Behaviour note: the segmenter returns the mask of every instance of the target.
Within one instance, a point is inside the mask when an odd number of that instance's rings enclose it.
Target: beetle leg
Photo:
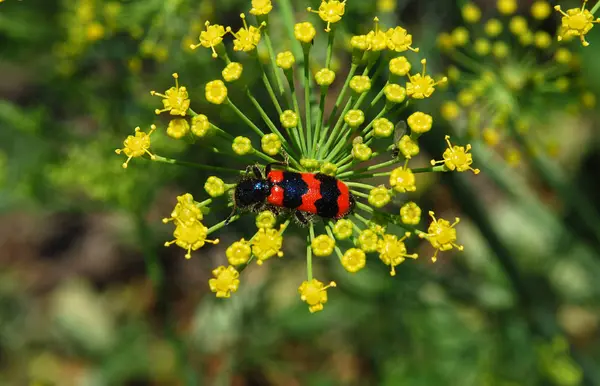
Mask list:
[[[297,210],[296,210],[294,214],[296,219],[298,220],[298,222],[305,226],[309,223],[309,221],[303,213]]]

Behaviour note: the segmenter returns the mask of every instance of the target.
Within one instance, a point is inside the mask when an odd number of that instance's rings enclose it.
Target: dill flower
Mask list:
[[[578,36],[583,46],[588,46],[589,44],[585,39],[585,35],[590,32],[594,25],[600,23],[600,18],[594,18],[594,12],[599,8],[598,4],[594,7],[592,11],[585,9],[588,0],[584,0],[581,8],[573,8],[566,11],[567,12],[562,11],[561,6],[557,5],[554,7],[562,16],[561,24],[562,30],[558,36],[559,41],[565,38]]]
[[[298,222],[306,229],[306,278],[298,287],[301,300],[307,303],[310,313],[322,310],[333,282],[328,285],[312,277],[313,257],[336,258],[347,272],[355,273],[364,268],[368,254],[373,254],[394,273],[400,263],[418,255],[407,251],[405,242],[410,235],[419,235],[430,242],[437,253],[455,247],[454,224],[447,225],[443,219],[436,220],[425,229],[419,230],[421,210],[415,203],[403,201],[404,193],[416,191],[419,174],[471,170],[473,160],[468,147],[450,145],[435,165],[427,165],[417,158],[420,137],[435,129],[433,117],[419,107],[420,100],[432,96],[445,77],[438,81],[426,72],[426,59],[418,57],[412,34],[401,26],[384,27],[376,17],[371,30],[350,39],[352,57],[345,79],[334,79],[343,72],[332,70],[331,55],[324,55],[324,63],[317,63],[314,78],[308,65],[321,57],[312,43],[318,31],[311,22],[302,20],[287,26],[301,44],[303,60],[295,61],[294,46],[273,47],[267,16],[277,11],[277,3],[266,0],[253,0],[249,10],[256,21],[241,15],[243,27],[234,33],[230,26],[206,23],[198,44],[211,50],[213,55],[222,60],[221,79],[213,79],[200,90],[218,112],[208,116],[195,111],[185,89],[175,75],[175,86],[161,95],[164,111],[176,116],[165,130],[173,139],[193,135],[211,141],[200,141],[204,151],[213,151],[215,155],[207,163],[195,166],[210,172],[204,186],[205,200],[197,201],[188,192],[179,196],[170,217],[162,220],[174,226],[174,239],[165,245],[174,244],[185,250],[184,256],[189,259],[193,251],[218,243],[217,235],[229,224],[253,213],[256,229],[224,248],[229,265],[216,268],[208,284],[217,297],[228,297],[239,289],[242,271],[250,264],[265,265],[272,257],[284,257],[286,232]],[[150,153],[150,134],[157,129],[154,125],[149,133],[139,131],[125,139],[123,151],[127,156],[168,164],[195,164]],[[334,49],[336,26],[346,11],[346,1],[321,1],[317,13],[328,35],[328,53]],[[266,60],[258,65],[257,85],[239,80],[246,65],[259,60],[257,48],[267,53]],[[233,114],[247,130],[235,138],[219,121],[220,112]],[[257,100],[253,87],[267,89],[268,101]],[[410,65],[416,61],[422,62],[422,72],[412,75]],[[248,112],[235,101],[245,97],[254,111]],[[387,231],[390,224],[406,228],[399,236]],[[297,198],[291,190],[305,185],[308,191]],[[230,155],[229,167],[221,166],[219,160],[225,154]],[[398,133],[396,127],[402,127],[407,122],[411,133]],[[416,113],[406,116],[407,105]],[[342,88],[328,87],[336,80]],[[250,118],[250,114],[262,117],[260,122]],[[232,37],[233,51],[227,40]],[[278,114],[269,116],[272,109]],[[314,94],[320,102],[314,103]]]

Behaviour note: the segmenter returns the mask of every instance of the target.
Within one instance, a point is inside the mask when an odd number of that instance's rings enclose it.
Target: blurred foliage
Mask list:
[[[139,162],[125,172],[113,151],[136,126],[146,127],[153,121],[156,102],[148,90],[169,88],[174,70],[201,84],[217,74],[209,55],[192,54],[187,48],[207,19],[236,20],[249,1],[129,0],[7,0],[0,3],[0,214],[0,385],[195,385],[200,384],[273,385],[558,385],[599,384],[600,248],[592,224],[598,224],[598,112],[566,114],[547,128],[570,143],[553,164],[564,172],[562,184],[589,198],[591,225],[570,209],[570,201],[538,173],[523,167],[511,168],[484,147],[475,147],[475,163],[485,173],[473,180],[443,178],[444,185],[428,191],[417,199],[449,217],[462,212],[468,218],[460,224],[461,241],[468,246],[463,254],[451,255],[433,266],[425,262],[405,266],[391,279],[385,267],[373,264],[350,278],[336,262],[318,264],[339,284],[324,312],[312,316],[296,298],[296,284],[303,275],[302,263],[293,252],[303,244],[299,238],[287,240],[286,257],[262,269],[253,266],[246,271],[243,288],[228,301],[215,300],[206,285],[212,267],[225,255],[222,245],[212,247],[190,262],[162,247],[167,231],[159,220],[171,211],[173,198],[182,191],[200,191],[206,176],[197,170]],[[399,21],[420,39],[425,57],[436,58],[436,34],[460,24],[460,9],[454,2],[382,1],[350,1],[343,22],[349,33],[368,29],[377,10],[383,21]],[[588,88],[600,96],[600,83],[594,73],[600,60],[600,27],[587,36],[592,45],[581,52],[581,69]],[[201,163],[209,155],[187,149],[157,132],[156,141],[169,152]],[[230,227],[225,242],[237,239],[245,223]],[[480,1],[483,12],[493,12],[494,2]],[[296,11],[303,12],[305,1],[294,1]],[[445,64],[431,60],[432,68],[442,69]],[[347,63],[333,58],[342,71]]]

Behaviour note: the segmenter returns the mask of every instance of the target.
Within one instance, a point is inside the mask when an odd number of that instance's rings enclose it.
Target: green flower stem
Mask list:
[[[350,191],[353,195],[361,197],[366,198],[368,199],[369,195],[370,194],[368,194],[358,191],[351,189],[350,190]]]
[[[292,52],[296,58],[300,58],[302,55],[302,48],[300,42],[297,41],[294,34],[294,26],[296,23],[294,13],[294,11],[291,0],[280,0],[276,3],[280,6],[278,7],[280,15],[283,20],[283,24],[286,31],[289,39],[291,43]]]
[[[385,83],[385,84],[380,91],[371,102],[370,104],[370,108],[373,108],[379,101],[382,97],[383,97],[385,88],[389,83],[389,81]]]
[[[352,163],[348,163],[353,160],[353,158],[352,154],[350,154],[340,161],[336,163],[336,165],[338,168],[338,173],[341,172],[342,172],[352,166]]]
[[[369,206],[358,201],[356,203],[356,207],[362,210],[371,214],[375,213],[375,210]]]
[[[327,92],[327,87],[321,87],[321,91],[319,107],[314,137],[312,147],[311,158],[314,158],[317,154],[318,140],[323,137],[322,129],[325,103]]]
[[[262,76],[261,75],[262,80],[271,99],[273,104],[275,107],[279,115],[281,115],[282,111],[283,111],[279,103],[277,96],[276,96],[269,80],[263,68],[262,63],[260,65]]]
[[[331,69],[331,63],[333,52],[333,47],[335,32],[336,30],[335,25],[330,31],[328,34],[328,44],[327,49],[326,64],[326,68]]]
[[[358,69],[358,65],[353,63],[350,69],[343,86],[336,100],[335,104],[333,108],[330,116],[328,120],[327,127],[331,127],[336,116],[339,108],[341,105],[348,88],[351,79],[354,75]]]
[[[477,74],[485,72],[487,68],[465,54],[457,50],[453,50],[447,54],[453,59],[453,60],[467,68]]]
[[[307,153],[312,155],[312,141],[313,131],[311,119],[311,97],[310,76],[309,55],[309,51],[307,48],[304,53],[304,67],[303,65],[305,83],[304,88],[305,115],[306,117],[306,133]]]
[[[357,175],[364,175],[369,176],[373,174],[367,173],[369,171],[378,169],[393,165],[398,163],[396,159],[393,159],[388,161],[373,165],[363,169],[341,173],[337,175],[337,178],[341,178],[351,176],[355,177]]]
[[[326,232],[331,239],[336,240],[334,235],[332,231],[332,227],[330,223],[328,223],[325,227]],[[343,255],[340,249],[337,244],[334,247],[336,253],[341,263]]]
[[[279,69],[276,64],[276,59],[273,48],[272,43],[268,31],[268,23],[267,28],[263,31],[263,35],[265,43],[266,44],[270,59],[270,61],[273,73],[277,86],[280,95],[283,95],[284,91],[283,84],[280,77],[279,73]],[[267,17],[268,20],[268,14]]]
[[[372,185],[363,183],[349,181],[344,183],[350,187],[360,188],[370,190],[376,188]]]
[[[337,136],[344,121],[344,116],[352,105],[353,97],[352,97],[347,101],[346,105],[341,113],[335,126],[331,132],[328,139],[324,146],[321,147],[319,155],[320,158],[324,157],[325,155],[329,153],[329,149],[333,142],[335,137]]]
[[[300,141],[301,151],[302,154],[308,154],[307,147],[305,141],[305,137],[303,134],[303,128],[302,121],[300,113],[299,105],[297,97],[295,90],[294,77],[292,76],[287,76],[287,78],[290,90],[292,96],[294,111],[298,118],[298,124],[296,128],[297,135]]]
[[[592,15],[596,15],[595,14],[600,8],[600,1],[597,1],[595,5],[590,11]]]
[[[152,161],[170,164],[186,166],[195,168],[203,170],[219,172],[241,174],[242,172],[241,170],[214,166],[199,164],[191,162],[177,160],[155,155]]]
[[[253,151],[251,154],[255,155],[260,158],[269,163],[279,163],[281,162],[264,153],[256,149],[253,149]],[[292,170],[295,170],[291,168],[289,168]]]
[[[227,104],[234,112],[239,117],[261,138],[265,135],[241,110],[228,98],[227,100]]]
[[[411,170],[414,174],[430,172],[446,172],[450,171],[443,165],[431,167],[423,168],[416,168]],[[389,172],[384,172],[368,174],[360,174],[352,175],[352,177],[358,179],[358,178],[379,177],[390,176],[393,171],[387,171]],[[340,174],[336,177],[340,178]]]
[[[199,209],[200,208],[210,205],[212,202],[213,201],[212,198],[211,199],[207,199],[201,202],[197,202],[196,205]]]
[[[369,226],[369,220],[364,217],[361,215],[357,213],[356,213],[352,215],[355,217],[359,220],[364,224],[367,226]]]
[[[228,220],[224,220],[214,225],[207,230],[207,235],[209,235],[219,230],[224,227],[230,223],[237,221],[240,217],[240,215],[235,215],[229,219],[229,222],[226,221]]]
[[[311,243],[315,236],[314,235],[314,227],[313,223],[310,223],[309,231],[309,235],[307,235],[307,278],[309,282],[313,279],[312,262],[312,252]]]

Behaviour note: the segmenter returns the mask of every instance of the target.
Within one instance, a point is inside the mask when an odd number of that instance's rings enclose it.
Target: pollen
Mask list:
[[[412,41],[413,43],[412,35],[407,32],[407,30],[399,26],[389,29],[386,33],[387,41],[387,48],[393,51],[399,52],[403,52],[409,50],[415,52],[419,52],[419,49],[412,47]]]
[[[228,93],[227,87],[225,85],[223,81],[219,80],[214,80],[207,83],[205,87],[205,97],[208,102],[215,104],[221,104],[226,101]]]
[[[373,136],[380,138],[384,138],[388,137],[392,135],[394,130],[394,124],[386,118],[379,118],[373,121]]]
[[[390,72],[395,75],[404,76],[408,74],[411,68],[411,65],[407,58],[403,56],[399,56],[390,60],[389,67]]]
[[[345,12],[345,6],[346,0],[341,1],[335,0],[323,0],[320,5],[318,11],[313,11],[311,7],[306,8],[310,12],[317,13],[322,20],[328,24],[325,29],[326,33],[331,31],[330,25],[339,21],[340,21]]]
[[[328,256],[332,254],[335,246],[335,240],[329,236],[323,234],[314,238],[311,243],[311,249],[315,256],[323,257]]]
[[[187,250],[185,257],[187,259],[191,258],[191,251],[194,251],[202,247],[207,243],[218,244],[219,240],[207,240],[208,230],[203,224],[198,221],[188,224],[178,223],[174,232],[173,235],[175,239],[164,244],[167,247],[173,244],[175,244],[183,249]]]
[[[209,286],[211,291],[215,293],[217,298],[229,298],[232,292],[237,292],[240,283],[239,276],[239,272],[232,266],[224,267],[226,266],[220,266],[212,271],[214,278],[209,279]]]
[[[587,46],[590,44],[585,39],[585,35],[593,28],[593,24],[600,23],[600,18],[595,19],[593,14],[588,10],[585,7],[588,0],[584,0],[581,8],[573,8],[564,12],[559,5],[554,6],[555,10],[562,14],[562,31],[558,38],[559,42],[566,37],[572,37],[579,36],[581,42],[583,46]]]
[[[278,135],[273,133],[271,133],[263,136],[261,140],[261,147],[264,152],[269,155],[273,156],[277,155],[281,151],[282,143]]]
[[[315,77],[316,83],[320,86],[329,86],[334,82],[335,78],[335,73],[331,70],[327,68],[322,68],[324,69],[320,69],[315,75]]]
[[[416,203],[412,202],[408,202],[403,205],[400,210],[401,221],[405,224],[410,225],[418,225],[421,219],[422,212],[420,207]]]
[[[237,136],[234,140],[232,144],[232,149],[236,154],[241,155],[245,155],[250,153],[254,150],[253,149],[250,139],[246,137],[241,136]]]
[[[251,242],[252,248],[252,253],[256,256],[258,265],[262,265],[265,260],[275,256],[282,257],[284,253],[281,251],[283,240],[283,238],[279,230],[275,229],[268,229],[262,228],[257,231]]]
[[[358,75],[352,77],[349,84],[350,87],[355,93],[360,94],[364,93],[370,90],[371,86],[371,81],[369,77],[367,76]]]
[[[191,131],[193,134],[199,137],[203,137],[206,136],[210,128],[210,124],[207,116],[202,114],[198,114],[192,118]]]
[[[238,80],[241,76],[243,71],[243,67],[241,63],[235,62],[231,62],[223,69],[222,74],[223,79],[227,82],[232,82]]]
[[[378,234],[374,231],[370,229],[366,229],[361,231],[357,239],[357,243],[360,249],[367,253],[376,252],[379,239]]]
[[[356,109],[351,109],[344,115],[344,119],[345,123],[349,125],[352,128],[356,128],[363,124],[365,119],[364,111]]]
[[[391,195],[388,189],[385,186],[381,185],[374,188],[369,192],[368,199],[369,204],[377,208],[381,208],[388,204],[391,199]]]
[[[432,160],[431,165],[444,164],[448,170],[462,172],[470,170],[475,174],[477,174],[481,171],[478,169],[474,169],[470,166],[473,163],[472,154],[468,153],[471,148],[470,143],[463,147],[463,146],[452,145],[447,134],[445,137],[448,147],[443,154],[443,160],[439,161]]]
[[[309,311],[312,313],[323,310],[324,306],[328,299],[327,294],[327,289],[332,287],[336,287],[336,283],[332,281],[326,287],[323,283],[316,279],[313,279],[309,281],[304,281],[298,289],[300,296],[301,300],[307,303],[309,307]]]
[[[365,252],[361,249],[355,248],[349,248],[343,255],[341,259],[341,264],[347,271],[351,273],[355,273],[364,268],[366,264],[366,256]]]
[[[353,224],[351,220],[345,219],[341,219],[336,222],[333,227],[333,232],[335,237],[339,240],[343,240],[347,239],[352,236],[353,230]]]
[[[181,118],[179,119],[172,119],[169,123],[166,132],[169,136],[175,139],[180,139],[186,135],[190,131],[190,126],[187,120]]]
[[[251,247],[249,242],[242,238],[242,239],[231,244],[226,250],[226,256],[230,265],[236,266],[239,265],[246,264],[250,258],[251,254]]]
[[[226,192],[226,186],[223,180],[215,176],[210,176],[205,183],[204,188],[208,195],[214,198],[221,196]]]
[[[398,192],[402,193],[407,192],[411,192],[416,190],[415,177],[411,169],[403,167],[398,167],[392,171],[390,176],[389,181],[391,187]]]
[[[296,113],[294,111],[290,110],[284,110],[280,116],[280,121],[283,127],[289,129],[297,127],[298,123],[298,117]]]
[[[186,87],[180,87],[178,83],[178,73],[171,74],[175,80],[175,87],[171,87],[163,94],[151,91],[151,95],[161,97],[164,108],[162,109],[156,109],[154,113],[158,114],[168,111],[172,115],[178,115],[185,116],[190,105],[190,101]]]
[[[234,36],[234,51],[240,51],[249,52],[255,50],[261,38],[260,30],[267,24],[264,22],[257,28],[253,26],[247,26],[245,14],[241,13],[240,17],[243,23],[243,27],[240,28],[237,33],[234,33],[231,28],[232,27],[227,27],[225,30]]]
[[[294,35],[297,40],[303,43],[311,43],[314,38],[316,34],[316,31],[312,23],[308,22],[303,22],[295,24],[294,29]]]
[[[457,217],[452,225],[449,221],[441,218],[437,220],[432,210],[428,213],[432,219],[432,222],[428,228],[428,233],[420,233],[419,238],[426,238],[435,249],[435,252],[431,259],[436,263],[438,252],[448,251],[453,248],[462,251],[464,247],[461,245],[456,244],[457,234],[455,227],[461,220]]]
[[[194,200],[193,196],[189,193],[186,193],[177,197],[177,203],[171,213],[171,217],[167,218],[163,218],[163,223],[167,223],[172,221],[186,225],[190,225],[203,219],[203,215],[201,210],[197,203]]]
[[[250,13],[256,16],[265,15],[267,15],[273,9],[271,0],[252,0],[251,4],[252,6]]]
[[[123,143],[124,147],[121,149],[116,149],[114,153],[119,154],[124,153],[128,158],[122,165],[123,168],[127,168],[129,162],[132,158],[136,158],[148,154],[152,160],[156,157],[149,150],[151,143],[150,136],[156,129],[156,125],[151,125],[150,131],[147,133],[141,131],[140,127],[135,127],[135,135],[131,135],[127,136]]]
[[[435,86],[447,82],[447,78],[443,77],[440,81],[436,82],[432,79],[432,77],[426,74],[426,59],[422,59],[421,63],[423,67],[422,72],[417,74],[413,76],[409,75],[409,82],[406,86],[407,95],[415,99],[422,99],[427,98],[431,96],[435,90]]]
[[[407,122],[410,128],[412,133],[421,134],[428,132],[431,128],[433,123],[433,119],[431,115],[426,114],[422,112],[415,112],[408,117]]]
[[[407,250],[404,241],[410,236],[410,232],[406,232],[404,236],[399,239],[396,235],[385,234],[381,240],[379,240],[377,250],[379,253],[380,260],[391,267],[390,275],[395,276],[396,272],[394,268],[403,262],[408,258],[416,259],[419,255],[415,254],[407,254]]]
[[[399,103],[403,102],[406,98],[407,90],[399,85],[394,83],[389,83],[384,88],[384,93],[386,97],[386,100],[392,103]]]
[[[284,70],[288,70],[291,69],[295,62],[295,58],[292,52],[290,51],[285,51],[277,54],[276,59],[276,65],[280,68]]]
[[[397,146],[402,154],[406,159],[410,159],[415,156],[419,154],[420,150],[419,146],[416,140],[413,140],[409,135],[403,135],[398,142]]]
[[[212,25],[207,21],[205,24],[206,30],[201,32],[199,38],[200,43],[190,45],[190,48],[193,50],[201,46],[212,49],[212,57],[216,58],[218,55],[215,49],[215,47],[221,43],[226,32],[225,28],[221,25],[216,24]]]

